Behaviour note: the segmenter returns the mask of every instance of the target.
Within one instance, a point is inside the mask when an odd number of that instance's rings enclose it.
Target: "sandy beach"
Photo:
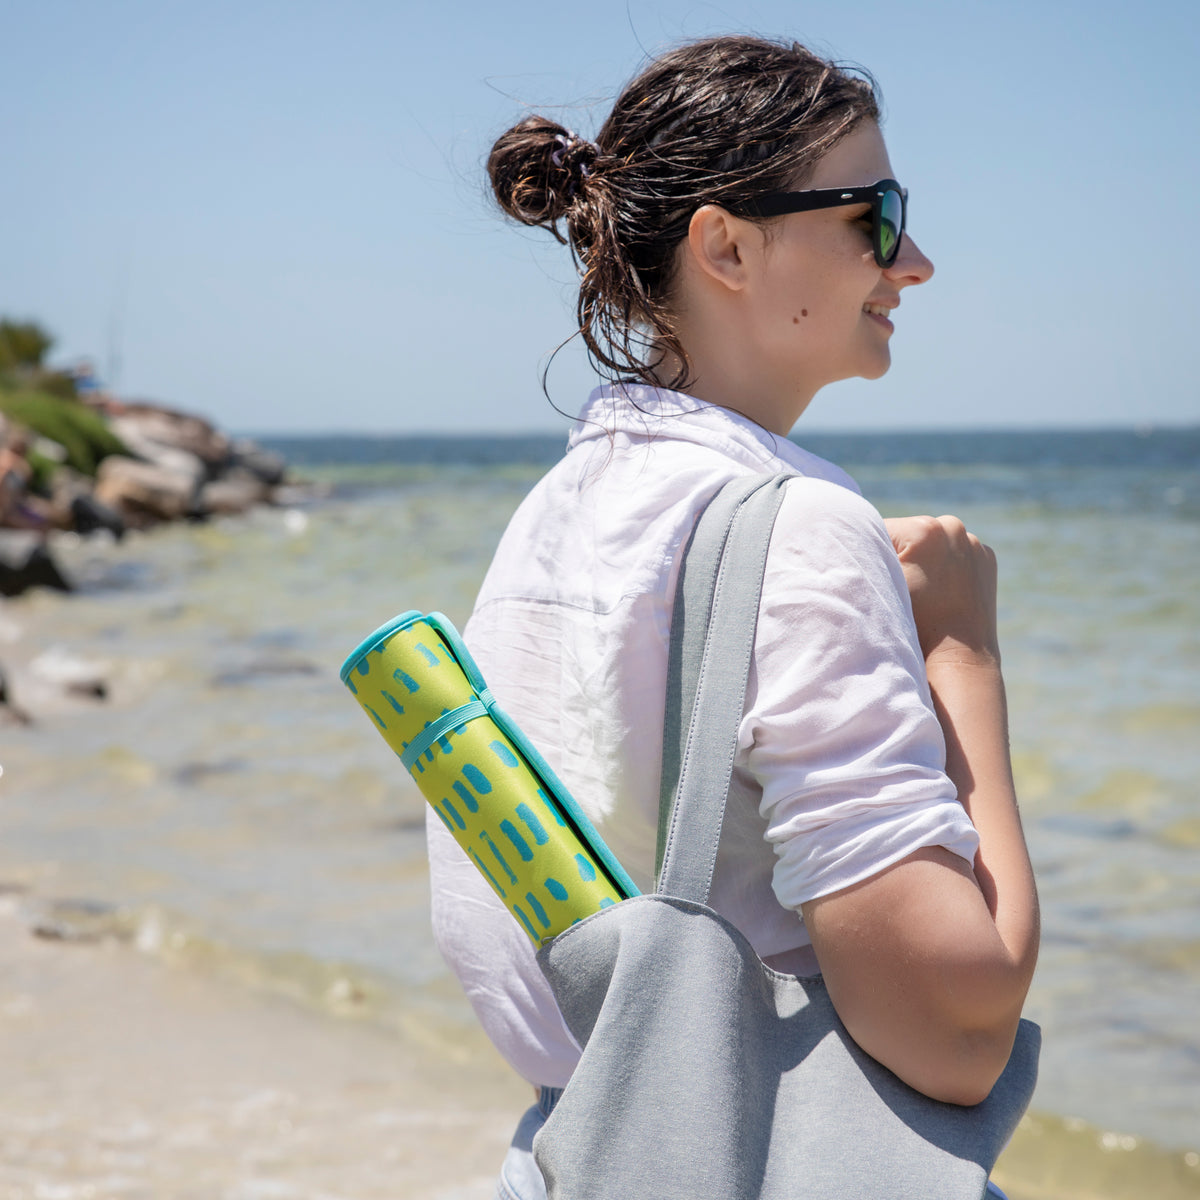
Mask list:
[[[427,1197],[431,1200],[489,1200],[498,1163],[529,1093],[479,1038],[463,1045],[452,1063],[391,1032],[311,1012],[291,1002],[156,962],[117,942],[67,943],[33,937],[12,895],[0,899],[0,1197],[4,1200],[72,1200],[78,1198],[323,1198]]]

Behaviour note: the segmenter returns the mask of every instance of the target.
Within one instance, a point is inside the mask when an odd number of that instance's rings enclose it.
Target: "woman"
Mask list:
[[[567,241],[582,271],[578,324],[595,363],[614,382],[592,394],[571,434],[568,452],[515,513],[481,591],[465,637],[494,693],[559,774],[640,888],[652,887],[669,619],[680,552],[699,510],[727,480],[752,473],[794,471],[772,536],[730,803],[712,890],[712,905],[741,929],[767,963],[789,972],[822,972],[840,1016],[858,1043],[917,1090],[950,1103],[973,1104],[986,1095],[1008,1058],[1038,948],[1036,897],[1013,792],[995,622],[995,558],[952,517],[883,522],[844,472],[784,439],[819,388],[842,377],[883,375],[901,292],[930,278],[933,266],[904,232],[904,192],[894,183],[871,85],[795,45],[729,36],[685,45],[660,57],[624,90],[594,144],[543,118],[530,117],[497,140],[488,167],[502,209]],[[540,1092],[516,1137],[497,1194],[526,1199],[543,1186],[526,1148],[579,1057],[525,937],[437,821],[429,821],[436,937],[498,1048]]]

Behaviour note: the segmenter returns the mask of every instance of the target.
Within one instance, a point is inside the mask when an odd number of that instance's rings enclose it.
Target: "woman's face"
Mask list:
[[[751,307],[748,324],[763,373],[762,384],[771,388],[798,417],[820,386],[848,377],[878,378],[890,365],[891,312],[899,305],[901,289],[930,279],[934,267],[906,233],[893,266],[882,270],[873,259],[870,205],[854,205],[786,215],[775,220],[752,255],[749,287],[745,299]],[[894,176],[882,136],[876,123],[865,121],[820,160],[804,189],[865,185]]]

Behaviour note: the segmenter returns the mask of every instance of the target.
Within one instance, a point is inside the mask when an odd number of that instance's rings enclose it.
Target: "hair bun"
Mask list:
[[[516,125],[497,140],[488,159],[487,170],[496,199],[506,213],[524,224],[548,227],[563,241],[554,225],[566,216],[590,177],[600,152],[595,143],[544,117],[532,116]]]
[[[599,155],[598,147],[593,143],[569,130],[564,133],[556,134],[554,140],[557,148],[551,154],[551,165],[559,170],[565,170],[570,177],[571,185],[575,186],[590,176],[592,167]]]

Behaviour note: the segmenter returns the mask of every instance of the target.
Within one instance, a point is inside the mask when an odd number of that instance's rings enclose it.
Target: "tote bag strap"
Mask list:
[[[724,486],[700,514],[684,553],[673,606],[665,709],[658,840],[657,893],[707,904],[724,816],[754,641],[767,549],[789,474],[739,478]]]

